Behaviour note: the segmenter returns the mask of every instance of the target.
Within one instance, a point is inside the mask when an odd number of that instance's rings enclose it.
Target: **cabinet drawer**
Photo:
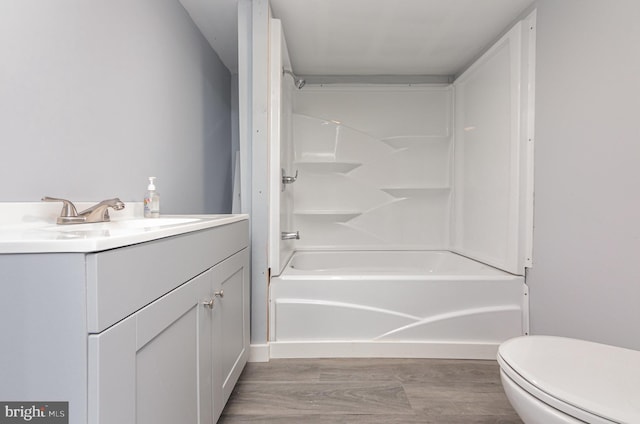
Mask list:
[[[248,220],[231,224],[117,249],[89,254],[86,261],[87,287],[87,316],[89,333],[98,333],[225,259],[248,246]]]

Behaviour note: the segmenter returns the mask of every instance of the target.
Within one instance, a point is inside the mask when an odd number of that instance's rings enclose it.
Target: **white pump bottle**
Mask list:
[[[155,218],[159,217],[160,205],[160,197],[158,192],[156,191],[155,182],[156,177],[149,177],[149,184],[147,188],[147,192],[144,199],[144,218]]]

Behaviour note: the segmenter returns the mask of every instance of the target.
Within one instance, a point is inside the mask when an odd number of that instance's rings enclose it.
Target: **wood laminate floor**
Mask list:
[[[218,424],[261,423],[303,424],[364,423],[370,424],[423,423],[448,424],[484,423],[522,424],[506,398],[500,382],[498,365],[495,361],[420,359],[279,359],[264,363],[248,363],[225,408]]]

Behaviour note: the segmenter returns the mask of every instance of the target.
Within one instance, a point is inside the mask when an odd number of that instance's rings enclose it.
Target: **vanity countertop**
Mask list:
[[[123,211],[110,211],[111,221],[107,222],[84,224],[58,225],[54,222],[61,206],[44,203],[0,203],[0,254],[35,253],[93,252],[117,248],[219,226],[247,219],[249,215],[237,214],[193,215],[162,215],[158,218],[143,218],[141,204],[129,202]],[[84,203],[78,203],[81,207]]]

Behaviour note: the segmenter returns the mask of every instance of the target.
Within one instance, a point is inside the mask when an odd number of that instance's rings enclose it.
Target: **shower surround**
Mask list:
[[[271,154],[272,195],[269,303],[270,357],[303,357],[362,356],[494,358],[499,344],[506,339],[528,333],[528,290],[524,279],[525,268],[531,266],[535,12],[516,25],[451,84],[308,84],[299,90],[275,64],[271,72],[277,108],[271,112],[272,140],[277,140],[278,151]],[[275,240],[281,232],[299,231],[300,240]],[[280,185],[281,175],[298,175],[294,184]],[[272,169],[285,169],[276,175]]]
[[[299,170],[299,180],[292,186],[294,201],[294,226],[303,236],[295,248],[332,249],[445,249],[448,245],[451,190],[452,130],[452,88],[445,86],[430,86],[414,87],[382,86],[316,87],[297,92],[294,102],[293,132],[295,161],[293,167]]]

